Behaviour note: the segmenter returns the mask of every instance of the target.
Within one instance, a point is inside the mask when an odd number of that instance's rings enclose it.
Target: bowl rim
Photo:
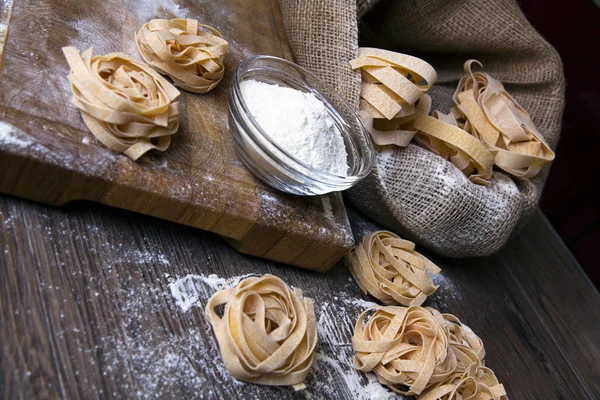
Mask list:
[[[232,88],[240,105],[242,110],[260,136],[277,149],[284,155],[310,172],[309,176],[286,162],[285,166],[306,177],[327,184],[342,184],[355,183],[366,177],[372,170],[375,160],[375,149],[371,137],[360,116],[340,94],[329,84],[310,71],[291,61],[274,56],[266,55],[255,55],[240,63],[235,71]],[[348,175],[344,176],[332,174],[315,168],[296,157],[282,147],[265,132],[252,115],[241,92],[241,71],[247,67],[250,63],[257,60],[270,60],[285,64],[314,79],[329,90],[349,111],[358,123],[362,132],[357,134],[362,134],[366,142],[367,150],[367,166],[359,175]],[[331,114],[331,108],[336,111],[342,121],[351,126],[345,118],[320,90],[309,84],[304,84],[308,89],[319,94],[317,98],[325,103],[327,110]],[[256,139],[256,135],[252,132],[246,132],[250,137],[254,137],[255,143],[270,157],[280,158]],[[356,130],[350,128],[352,132]]]

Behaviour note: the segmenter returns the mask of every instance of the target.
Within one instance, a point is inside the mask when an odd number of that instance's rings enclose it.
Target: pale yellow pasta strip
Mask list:
[[[402,110],[402,105],[393,96],[390,92],[385,90],[385,88],[381,85],[366,82],[362,82],[361,97],[378,110],[386,119],[391,119]]]
[[[172,78],[175,85],[191,92],[200,93],[205,93],[215,88],[224,76],[224,59],[228,49],[228,43],[217,30],[209,26],[200,24],[195,19],[177,19],[168,20],[160,19],[152,20],[143,25],[136,37],[136,44],[143,59],[160,73],[168,75]]]
[[[177,89],[148,66],[135,61],[124,53],[113,53],[102,56],[93,56],[91,47],[81,55],[75,47],[66,47],[62,50],[71,69],[69,77],[73,94],[72,103],[80,109],[83,120],[94,136],[106,146],[115,151],[124,153],[135,161],[148,151],[154,149],[165,152],[170,143],[170,138],[179,128],[179,103],[175,100],[180,94]]]
[[[206,307],[205,313],[216,334],[224,364],[231,375],[238,380],[273,386],[291,385],[297,390],[303,389],[305,379],[309,372],[312,364],[317,338],[316,324],[313,300],[304,297],[299,289],[292,290],[285,282],[269,273],[260,277],[247,278],[233,288],[219,291],[210,298]],[[221,318],[214,309],[220,305],[225,305],[224,313]]]
[[[388,88],[394,93],[398,95],[403,101],[409,104],[413,104],[423,96],[423,91],[403,75],[392,67],[374,67],[368,66],[361,68],[363,72],[369,75],[376,81]]]
[[[411,142],[417,131],[401,130],[379,130],[374,127],[374,119],[368,112],[361,110],[359,114],[365,127],[371,134],[374,143],[381,146],[394,145],[401,147],[406,147]],[[404,120],[402,117],[397,120]],[[408,118],[414,118],[413,116]],[[384,121],[388,121],[386,118]],[[394,121],[394,119],[389,121]]]
[[[468,156],[477,171],[475,174],[471,175],[471,179],[477,181],[477,183],[488,183],[491,178],[494,161],[494,155],[476,138],[456,126],[445,123],[433,117],[425,115],[418,115],[414,122],[414,128],[420,132],[437,139],[443,142],[446,146],[450,146],[460,151]]]
[[[416,85],[426,91],[434,84],[437,78],[437,73],[431,65],[419,58],[404,54],[376,48],[359,48],[359,59],[366,57],[382,60],[398,68],[411,74],[414,78]]]

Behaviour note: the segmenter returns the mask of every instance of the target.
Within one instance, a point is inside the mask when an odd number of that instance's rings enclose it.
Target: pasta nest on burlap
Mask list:
[[[445,400],[454,399],[505,399],[504,387],[499,384],[492,371],[483,366],[483,359],[485,352],[481,339],[451,314],[441,314],[435,309],[416,306],[406,307],[389,306],[385,307],[376,306],[368,309],[360,315],[356,323],[352,342],[355,353],[354,366],[357,370],[375,373],[381,383],[400,393],[407,395],[417,395],[418,399],[431,400],[441,398]],[[372,311],[374,312],[363,327],[366,315]],[[489,398],[488,393],[494,394]]]
[[[482,142],[494,155],[496,165],[506,172],[517,177],[530,178],[536,176],[544,165],[554,159],[555,155],[539,132],[528,114],[505,89],[502,83],[486,73],[480,72],[473,73],[471,68],[473,63],[483,66],[478,60],[467,60],[464,65],[465,74],[460,80],[452,100],[456,104],[451,113],[461,127]]]
[[[197,20],[176,18],[171,20],[159,19],[154,19],[143,25],[136,37],[137,48],[145,61],[159,72],[171,77],[175,85],[185,90],[196,93],[207,93],[216,87],[223,77],[224,73],[224,59],[228,49],[228,42],[224,40],[220,32],[210,26],[199,24]]]
[[[166,150],[170,144],[171,136],[179,129],[179,104],[175,99],[181,94],[172,84],[146,65],[137,62],[124,53],[113,53],[101,56],[92,56],[92,47],[80,55],[78,50],[73,47],[64,47],[63,52],[71,69],[69,77],[73,94],[72,103],[80,109],[84,122],[99,141],[114,151],[121,152],[135,160],[151,149]]]
[[[433,283],[429,274],[438,274],[441,270],[428,259],[415,251],[415,244],[409,241],[401,239],[398,235],[388,231],[377,231],[367,235],[359,245],[354,248],[345,260],[354,278],[363,291],[371,295],[387,305],[420,305],[438,288]]]
[[[206,307],[206,315],[213,327],[219,344],[223,361],[230,374],[238,380],[267,385],[292,385],[297,391],[304,388],[304,381],[312,365],[317,336],[313,299],[303,297],[301,290],[297,288],[292,289],[278,277],[267,274],[260,277],[253,277],[243,280],[235,287],[219,291],[211,297]],[[219,316],[214,309],[221,305],[225,305],[223,316]]]

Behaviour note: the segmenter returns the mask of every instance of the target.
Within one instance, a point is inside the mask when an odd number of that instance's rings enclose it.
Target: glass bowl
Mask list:
[[[232,134],[237,151],[244,164],[260,179],[269,185],[281,191],[299,195],[318,195],[348,189],[367,176],[371,170],[374,162],[375,154],[370,135],[364,127],[359,116],[346,101],[321,79],[303,68],[289,61],[271,56],[257,55],[241,63],[237,69],[229,93],[228,101],[229,109],[229,128]],[[240,82],[251,79],[311,93],[323,102],[342,135],[346,149],[348,169],[346,176],[338,176],[314,168],[288,153],[264,132],[250,113],[241,92]]]

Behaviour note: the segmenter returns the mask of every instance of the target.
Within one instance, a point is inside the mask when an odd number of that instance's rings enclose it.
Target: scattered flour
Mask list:
[[[323,206],[324,212],[327,218],[331,220],[334,220],[333,208],[331,202],[330,195],[322,195],[321,198]]]
[[[343,138],[334,120],[329,113],[324,103],[311,93],[305,93],[295,89],[270,84],[253,80],[246,80],[241,83],[241,93],[250,112],[260,126],[276,143],[293,156],[314,168],[338,176],[346,176],[348,171],[347,154]]]
[[[205,302],[208,300],[208,296],[212,293],[208,293],[207,289],[211,289],[212,292],[237,285],[242,280],[254,274],[249,274],[238,276],[229,279],[221,278],[214,274],[206,276],[202,275],[189,274],[173,282],[169,283],[171,294],[175,300],[176,304],[185,312],[194,306],[199,307],[203,307],[201,300]]]
[[[118,389],[134,394],[136,398],[145,399],[168,398],[218,398],[220,393],[215,393],[214,386],[228,386],[240,384],[229,375],[220,358],[217,343],[211,334],[206,337],[201,333],[209,326],[180,327],[179,332],[148,330],[143,328],[159,313],[166,312],[164,298],[169,295],[157,287],[147,284],[142,284],[128,290],[121,290],[122,306],[120,316],[123,334],[116,336],[108,335],[100,337],[100,346],[83,350],[84,353],[95,353],[102,348],[103,360],[103,375],[113,377]],[[133,371],[135,374],[134,387],[130,387],[131,383],[126,374]],[[113,392],[111,397],[121,397],[123,393]],[[79,336],[78,330],[70,334]]]
[[[187,8],[181,8],[177,3],[172,0],[134,0],[136,1],[129,0],[135,13],[135,15],[139,22],[144,23],[153,18],[186,18],[189,11]]]
[[[362,299],[352,299],[350,300],[346,300],[346,302],[350,301],[350,303],[358,308],[360,308],[364,310],[371,307],[379,305],[377,303],[369,301],[366,301]]]
[[[30,146],[34,144],[34,142],[28,139],[23,139],[14,135],[17,131],[14,126],[4,121],[0,121],[0,145],[4,145],[21,148],[25,148]]]
[[[351,337],[357,317],[367,308],[375,304],[361,299],[351,298],[344,294],[340,294],[333,303],[323,302],[317,310],[318,325],[317,326],[319,339],[315,355],[315,360],[312,370],[307,379],[307,389],[302,392],[306,399],[339,398],[351,398],[357,400],[368,400],[372,399],[385,400],[402,398],[381,385],[373,373],[363,373],[354,369],[353,364],[353,351],[351,343],[345,339]]]
[[[13,0],[0,0],[0,54],[2,54],[5,42],[7,37],[8,31],[8,26],[10,19],[12,11],[13,4]]]

